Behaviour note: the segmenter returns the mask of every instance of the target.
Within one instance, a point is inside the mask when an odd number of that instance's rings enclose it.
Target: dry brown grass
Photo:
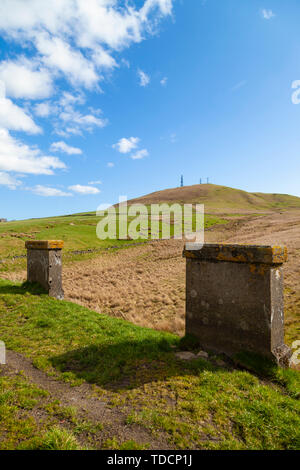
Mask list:
[[[250,193],[242,190],[211,184],[203,184],[197,185],[172,188],[156,192],[128,201],[128,204],[136,203],[149,204],[158,204],[166,202],[171,203],[196,203],[205,204],[205,210],[214,213],[243,213],[271,212],[286,209],[300,209],[300,198],[294,196],[278,194],[256,193]]]
[[[161,330],[171,331],[181,335],[184,331],[185,297],[185,261],[182,257],[183,242],[169,240],[121,250],[111,253],[107,252],[87,261],[78,262],[64,267],[63,280],[66,298],[99,312],[125,319],[137,324]],[[214,227],[207,231],[205,238],[206,242],[282,244],[288,246],[289,260],[284,266],[286,292],[285,305],[288,344],[300,338],[300,211],[282,213],[276,213],[261,217],[234,220],[226,225]],[[15,281],[25,279],[26,272],[1,275]]]
[[[113,254],[105,254],[88,262],[78,263],[64,270],[64,286],[66,298],[97,311],[128,320],[140,325],[183,334],[184,328],[185,274],[185,265],[181,255],[182,249],[182,243],[173,241],[163,241],[140,247],[135,247],[117,252]]]
[[[173,332],[184,335],[185,295],[185,261],[182,257],[183,242],[170,240],[119,251],[112,254],[106,254],[87,262],[78,263],[71,267],[66,267],[64,271],[64,287],[67,298],[97,311],[125,319],[140,325]],[[277,244],[287,245],[289,252],[289,260],[284,267],[286,294],[286,323],[289,343],[299,337],[300,306],[300,211],[292,213],[276,214],[244,220],[235,220],[226,226],[214,227],[206,233],[206,242]]]

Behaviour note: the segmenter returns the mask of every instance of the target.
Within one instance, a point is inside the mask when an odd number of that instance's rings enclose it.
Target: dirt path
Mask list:
[[[77,417],[91,422],[95,424],[103,423],[103,430],[99,439],[99,443],[111,438],[115,438],[121,442],[132,440],[140,444],[150,444],[150,449],[169,449],[170,447],[163,438],[157,439],[143,427],[136,424],[126,425],[126,416],[116,408],[109,407],[109,395],[104,399],[96,396],[95,391],[92,386],[86,383],[79,386],[73,387],[64,382],[53,379],[40,370],[35,368],[32,364],[30,360],[18,353],[8,350],[6,353],[6,359],[7,365],[0,365],[1,374],[7,375],[16,374],[22,371],[30,382],[34,384],[38,387],[49,392],[50,396],[53,400],[58,400],[62,406],[71,406],[76,408],[77,412]]]

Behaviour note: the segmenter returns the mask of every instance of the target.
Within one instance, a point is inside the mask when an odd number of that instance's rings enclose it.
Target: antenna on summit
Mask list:
[[[184,185],[183,175],[181,175],[181,187],[185,186]]]

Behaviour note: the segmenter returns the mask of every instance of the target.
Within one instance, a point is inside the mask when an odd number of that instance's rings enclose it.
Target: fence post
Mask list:
[[[36,282],[43,286],[50,296],[61,300],[64,298],[64,294],[62,286],[62,249],[65,242],[58,240],[50,240],[46,241],[26,241],[25,246],[27,250],[27,280],[30,282]]]
[[[282,264],[287,260],[287,248],[279,246],[271,246],[206,244],[201,248],[195,244],[190,243],[185,246],[183,254],[186,258],[186,333],[195,335],[204,349],[233,356],[238,353],[246,351],[256,353],[269,358],[284,367],[288,366],[292,351],[284,343],[284,308]]]

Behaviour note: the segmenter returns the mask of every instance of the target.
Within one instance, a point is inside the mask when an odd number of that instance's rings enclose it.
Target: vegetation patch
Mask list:
[[[57,417],[63,411],[57,403],[56,414],[50,414],[42,412],[48,407],[44,407],[44,401],[47,400],[49,394],[45,391],[28,382],[21,374],[14,376],[8,376],[0,375],[0,450],[36,450],[40,449],[55,450],[71,450],[80,449],[81,445],[77,441],[75,435],[70,431],[59,426]],[[51,406],[50,402],[47,406]]]
[[[176,358],[175,353],[180,347],[180,338],[172,334],[139,327],[124,321],[102,315],[75,304],[50,299],[37,288],[26,285],[15,285],[7,281],[0,281],[0,338],[5,341],[8,348],[21,352],[34,361],[35,365],[75,386],[82,381],[93,384],[94,395],[107,403],[111,409],[123,413],[125,417],[124,426],[128,429],[136,425],[151,434],[156,441],[167,442],[170,448],[187,449],[300,449],[300,408],[297,392],[300,383],[298,372],[273,370],[272,374],[262,369],[259,374],[235,369],[228,362],[218,366],[216,361],[200,359],[185,361]],[[76,432],[90,424],[77,423],[76,409],[69,408],[58,410],[55,402],[45,408],[48,416],[68,420],[73,438],[58,433],[42,434],[43,440],[38,448],[64,447],[71,448],[79,442]],[[124,433],[123,439],[111,437],[101,443],[102,447],[134,449],[149,444],[128,439]],[[26,426],[21,427],[26,437],[39,435],[38,428],[29,420]],[[5,415],[0,426],[3,437],[10,418]],[[24,406],[36,406],[34,395],[26,398]],[[14,439],[3,446],[17,446]],[[38,321],[46,318],[51,322],[47,325]],[[189,343],[190,349],[197,346]],[[10,400],[15,400],[13,391]]]

